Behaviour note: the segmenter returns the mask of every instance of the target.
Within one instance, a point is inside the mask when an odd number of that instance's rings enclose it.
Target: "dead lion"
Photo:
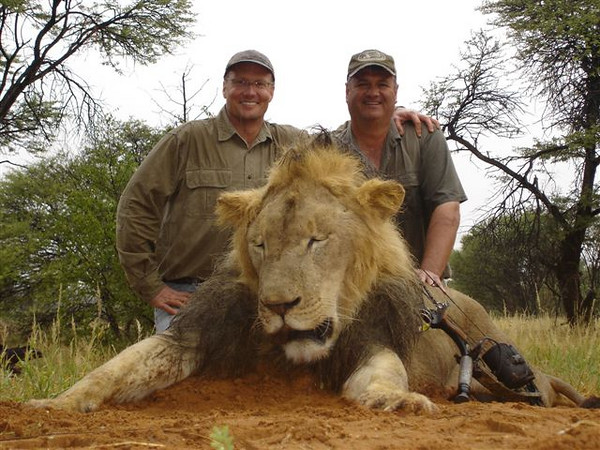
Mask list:
[[[319,383],[353,401],[368,407],[430,413],[437,408],[424,393],[431,388],[456,390],[458,371],[456,343],[441,329],[420,330],[424,294],[415,274],[413,261],[392,220],[403,200],[404,190],[397,182],[364,178],[358,161],[328,145],[302,144],[288,152],[271,172],[267,186],[256,190],[227,193],[220,197],[217,211],[221,221],[234,227],[233,250],[218,272],[210,280],[202,284],[187,307],[178,314],[168,332],[141,340],[92,372],[54,399],[32,400],[32,406],[91,412],[106,402],[133,402],[196,373],[236,377],[267,363],[287,372],[301,366],[311,371]],[[447,317],[474,341],[486,337],[497,342],[509,343],[479,304],[463,294],[449,290],[453,303]],[[536,371],[535,383],[540,392],[543,405],[552,406],[562,393],[579,406],[585,399],[566,383]],[[494,398],[493,394],[474,381],[470,395]],[[437,288],[433,294],[438,301],[447,300]]]

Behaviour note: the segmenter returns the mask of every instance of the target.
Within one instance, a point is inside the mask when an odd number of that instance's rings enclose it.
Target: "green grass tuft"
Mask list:
[[[230,435],[228,426],[220,426],[222,427],[214,426],[210,435],[211,441],[211,447],[217,450],[234,450],[233,437]]]

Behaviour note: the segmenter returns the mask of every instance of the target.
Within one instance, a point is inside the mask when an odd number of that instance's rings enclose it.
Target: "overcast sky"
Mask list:
[[[231,55],[238,51],[253,48],[266,54],[272,61],[276,74],[276,94],[267,114],[269,120],[305,127],[318,123],[330,127],[337,126],[348,118],[344,95],[344,86],[347,67],[351,55],[368,48],[377,48],[395,57],[398,71],[399,103],[413,106],[421,95],[421,87],[448,73],[456,60],[462,43],[469,38],[471,32],[484,26],[487,18],[475,10],[482,0],[462,0],[458,1],[432,0],[419,7],[414,2],[373,0],[369,2],[342,2],[306,0],[297,2],[275,1],[214,0],[209,2],[194,1],[198,20],[196,31],[199,37],[179,50],[177,55],[163,58],[160,63],[147,67],[128,65],[124,67],[125,77],[115,77],[108,68],[98,67],[93,60],[83,60],[82,67],[89,81],[98,80],[97,86],[122,116],[143,114],[151,121],[157,120],[158,108],[150,99],[161,99],[159,82],[174,87],[186,66],[193,66],[192,76],[198,87],[203,81],[209,80],[196,103],[209,103],[217,95],[216,101],[211,109],[216,113],[224,103],[220,92],[224,68]]]
[[[267,120],[304,127],[320,124],[329,128],[335,127],[349,118],[345,102],[344,86],[348,62],[352,54],[370,48],[376,48],[392,55],[396,60],[399,88],[398,103],[415,108],[424,88],[437,78],[450,73],[464,41],[468,39],[471,32],[484,27],[489,18],[476,11],[482,0],[432,0],[428,2],[371,0],[367,2],[347,1],[343,2],[307,0],[292,2],[277,0],[267,1],[213,0],[195,3],[195,11],[198,15],[197,38],[179,50],[177,55],[163,58],[158,64],[149,67],[125,65],[123,77],[116,76],[107,68],[100,67],[93,57],[81,58],[75,67],[112,107],[117,117],[125,119],[131,116],[156,125],[168,123],[170,119],[156,106],[155,101],[166,101],[159,84],[174,90],[185,67],[192,66],[191,80],[196,88],[206,81],[204,88],[194,101],[196,105],[212,104],[210,111],[216,113],[224,104],[221,91],[223,73],[227,60],[237,51],[253,48],[266,54],[274,64],[276,79],[275,95],[267,113]],[[455,157],[455,161],[469,199],[462,207],[463,223],[462,230],[468,229],[477,217],[476,209],[486,202],[491,181],[485,177],[484,166],[478,168],[464,158]]]

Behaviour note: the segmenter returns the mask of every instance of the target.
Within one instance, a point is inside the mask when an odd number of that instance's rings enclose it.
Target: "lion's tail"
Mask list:
[[[587,408],[600,409],[600,398],[595,396],[587,398],[581,394],[572,386],[560,378],[548,375],[549,382],[557,394],[561,394],[566,397],[580,407]]]

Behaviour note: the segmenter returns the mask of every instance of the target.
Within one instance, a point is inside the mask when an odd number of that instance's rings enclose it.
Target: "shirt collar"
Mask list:
[[[341,126],[338,130],[339,134],[339,140],[342,144],[344,146],[359,157],[365,167],[365,173],[369,176],[381,176],[384,172],[387,165],[390,159],[390,151],[400,146],[402,137],[398,131],[394,121],[392,118],[386,138],[386,142],[384,146],[381,164],[381,168],[378,170],[359,148],[351,129],[351,121],[348,121]]]
[[[218,138],[219,141],[226,141],[230,139],[235,135],[239,135],[234,127],[231,123],[227,114],[226,106],[223,106],[219,112],[216,118]],[[265,120],[254,143],[252,143],[251,147],[267,140],[273,140],[271,132],[266,121]]]

